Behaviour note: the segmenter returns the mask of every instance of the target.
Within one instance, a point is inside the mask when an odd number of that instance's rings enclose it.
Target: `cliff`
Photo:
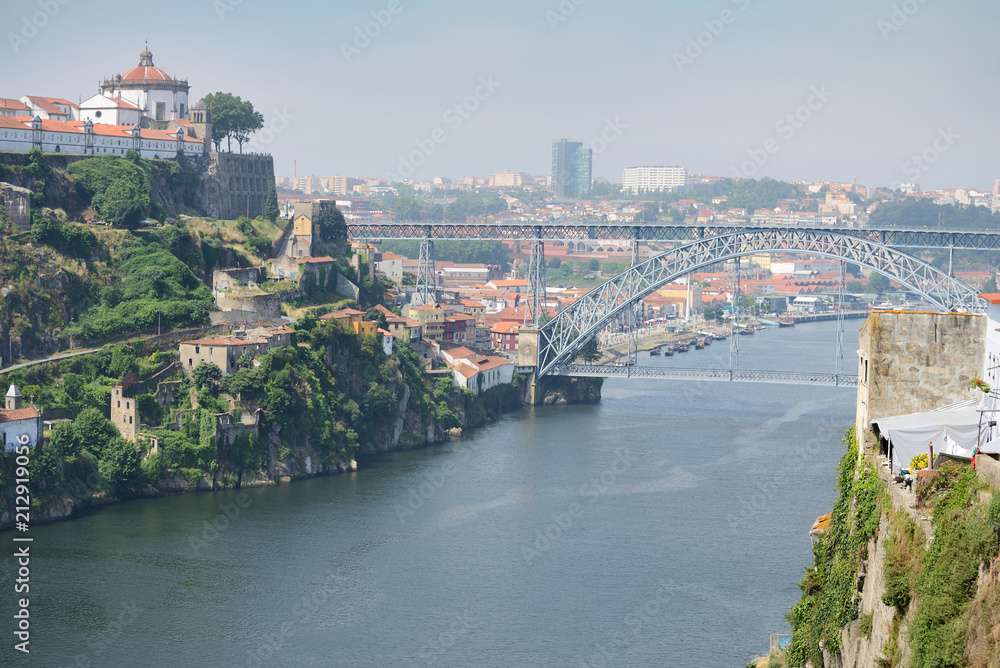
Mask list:
[[[802,597],[787,616],[794,630],[789,651],[771,657],[773,665],[839,668],[963,666],[996,666],[1000,660],[1000,496],[995,497],[989,483],[1000,470],[1000,464],[984,455],[977,457],[977,469],[953,462],[919,479],[914,493],[893,480],[883,461],[860,458],[852,430],[846,441],[849,446],[839,469],[838,500],[833,509],[830,527],[814,545],[814,562],[801,583]]]
[[[503,411],[521,406],[518,385],[500,386],[478,395],[451,387],[450,378],[441,381],[427,377],[417,353],[402,345],[387,357],[372,336],[362,340],[333,321],[298,330],[292,346],[277,348],[232,375],[199,387],[189,379],[180,379],[173,352],[153,352],[141,345],[107,347],[100,354],[67,360],[48,370],[37,368],[15,380],[31,391],[66,392],[74,422],[60,427],[50,440],[36,447],[32,454],[32,519],[38,521],[68,518],[80,509],[132,498],[193,491],[277,484],[296,479],[356,470],[357,455],[429,446],[498,418]],[[133,397],[142,412],[139,448],[118,438],[113,425],[98,408],[107,406],[107,394],[90,395],[84,380],[131,369],[141,382]],[[0,527],[11,525],[14,502],[9,494],[0,490]]]

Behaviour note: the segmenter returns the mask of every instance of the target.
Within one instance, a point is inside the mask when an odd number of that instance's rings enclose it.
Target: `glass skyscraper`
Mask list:
[[[592,150],[584,147],[583,143],[563,139],[553,142],[552,148],[552,185],[553,193],[558,197],[582,198],[590,195],[592,175]]]

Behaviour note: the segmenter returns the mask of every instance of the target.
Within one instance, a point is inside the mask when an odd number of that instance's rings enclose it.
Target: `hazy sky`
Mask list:
[[[623,167],[639,165],[682,165],[698,173],[812,180],[851,181],[872,185],[916,181],[924,187],[993,187],[1000,152],[997,30],[1000,26],[1000,5],[986,0],[837,0],[715,0],[708,2],[574,0],[482,2],[392,0],[267,2],[263,0],[177,0],[167,4],[114,0],[39,0],[0,3],[0,98],[32,94],[77,99],[95,94],[99,79],[133,68],[147,38],[157,66],[192,83],[192,103],[208,92],[227,91],[252,101],[275,131],[260,138],[279,175],[291,175],[294,158],[300,174],[370,176],[411,173],[416,178],[482,176],[505,169],[542,174],[549,172],[553,138],[579,138],[595,148],[594,175],[620,182]]]

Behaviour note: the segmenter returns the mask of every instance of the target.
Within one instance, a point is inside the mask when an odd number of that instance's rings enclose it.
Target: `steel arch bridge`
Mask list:
[[[560,365],[566,365],[586,342],[639,301],[663,285],[716,263],[763,252],[782,252],[817,255],[856,264],[883,274],[919,295],[943,312],[985,312],[986,305],[973,288],[925,262],[881,242],[834,230],[764,229],[741,229],[694,241],[635,265],[586,294],[539,328],[536,377],[561,372]]]

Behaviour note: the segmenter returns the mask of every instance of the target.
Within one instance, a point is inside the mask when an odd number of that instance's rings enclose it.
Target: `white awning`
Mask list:
[[[970,400],[929,411],[877,419],[872,422],[878,425],[879,433],[890,442],[891,467],[893,471],[909,467],[911,461],[916,455],[928,452],[928,445],[932,444],[935,454],[944,453],[968,457],[980,442],[980,426],[982,414],[978,411],[978,400]]]

